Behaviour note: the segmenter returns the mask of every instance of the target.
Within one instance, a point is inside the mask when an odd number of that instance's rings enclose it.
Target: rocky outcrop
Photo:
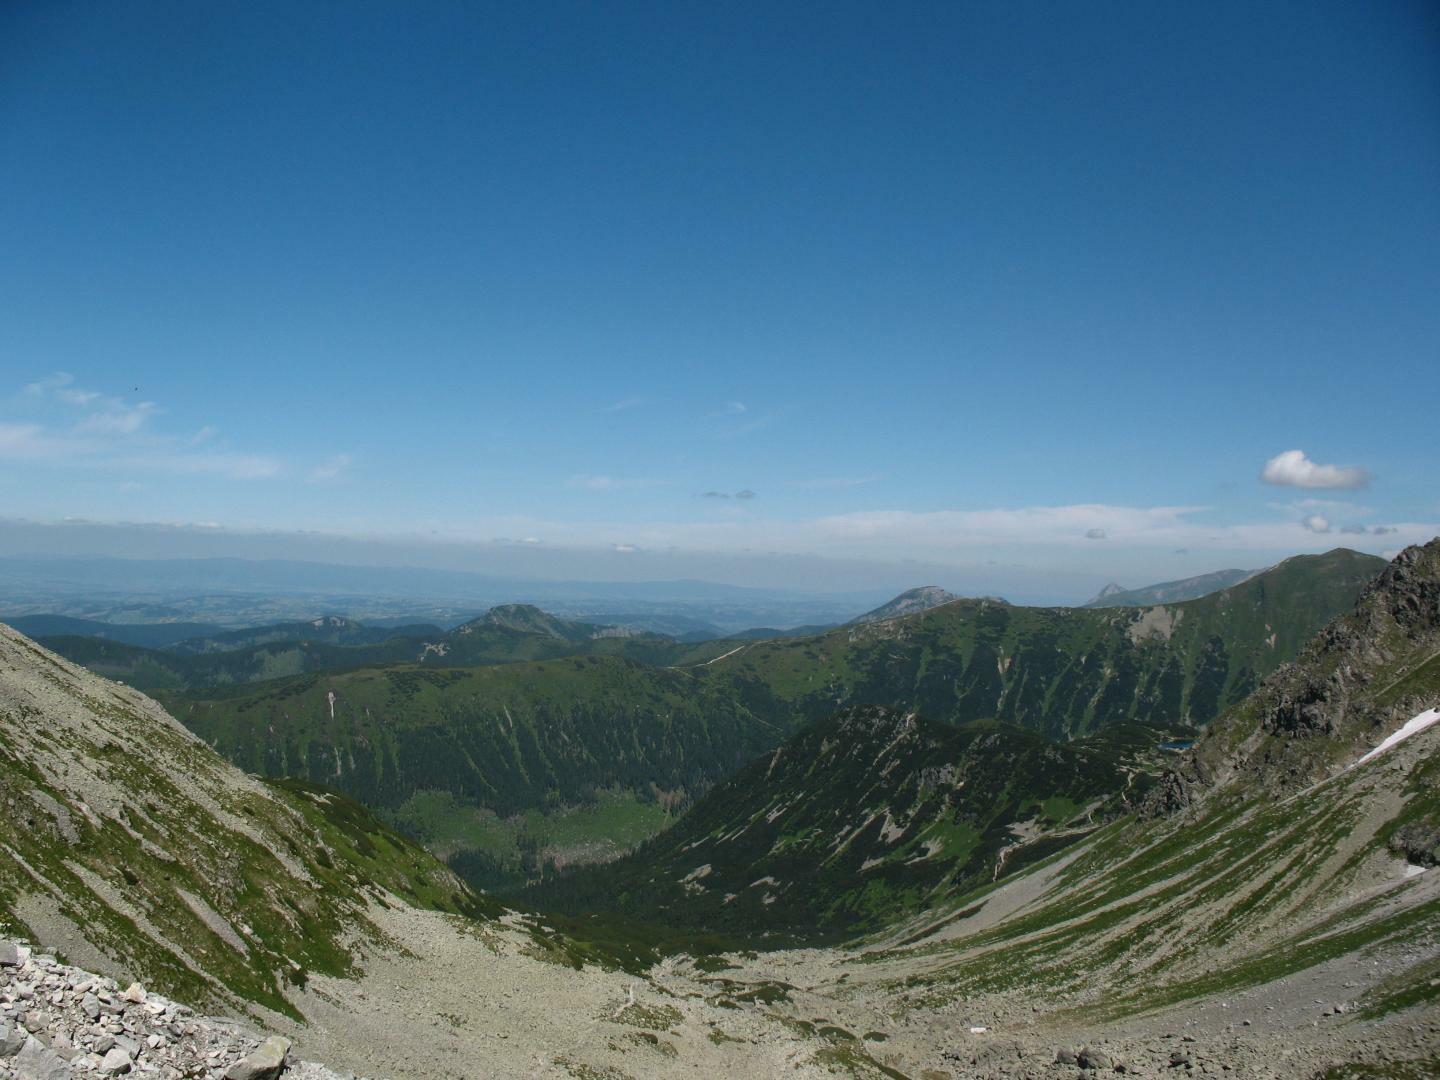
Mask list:
[[[1424,867],[1440,866],[1440,825],[1433,822],[1414,822],[1400,828],[1391,838],[1389,844],[1390,849],[1403,857],[1411,864]]]
[[[276,1035],[262,1041],[233,1022],[199,1016],[189,1008],[132,984],[122,991],[117,981],[60,963],[54,956],[36,954],[24,943],[0,940],[0,1076],[22,1080],[71,1080],[75,1077],[141,1075],[170,1080],[191,1077],[213,1080],[271,1080],[282,1076],[315,1080],[354,1080],[352,1074],[338,1073],[314,1064],[289,1061],[290,1041]]]
[[[1354,761],[1402,723],[1440,701],[1440,675],[1430,671],[1440,652],[1440,541],[1405,549],[1363,590],[1353,612],[1331,621],[1293,662],[1279,669],[1249,698],[1218,719],[1189,756],[1169,771],[1144,803],[1151,815],[1177,812],[1192,804],[1208,789],[1233,780],[1253,791],[1273,796],[1289,794],[1330,775]]]

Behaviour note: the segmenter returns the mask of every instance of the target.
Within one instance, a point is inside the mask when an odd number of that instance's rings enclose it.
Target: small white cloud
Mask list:
[[[25,395],[33,397],[42,397],[70,386],[74,381],[73,375],[65,372],[56,372],[47,378],[27,384],[22,391]]]
[[[631,544],[614,544],[614,551],[618,553],[635,553],[640,549],[635,545]]]
[[[736,416],[747,413],[749,410],[748,406],[743,402],[732,400],[724,404],[718,412],[719,415],[732,416]]]
[[[1301,449],[1286,450],[1267,461],[1260,475],[1264,482],[1276,485],[1316,489],[1358,489],[1368,485],[1370,478],[1365,469],[1353,466],[1322,465],[1311,461]]]
[[[1107,531],[1102,528],[1091,528],[1085,533],[1086,539],[1097,540],[1102,540],[1107,539],[1108,535]]]
[[[1332,527],[1330,521],[1321,514],[1313,514],[1302,519],[1301,523],[1304,528],[1312,533],[1323,534],[1331,532]]]
[[[307,481],[311,483],[323,482],[336,478],[352,464],[351,455],[342,453],[334,455],[310,469],[307,475]]]
[[[153,402],[144,402],[131,406],[117,400],[109,402],[103,410],[92,413],[76,425],[75,431],[79,433],[101,435],[130,435],[140,430],[159,409]]]

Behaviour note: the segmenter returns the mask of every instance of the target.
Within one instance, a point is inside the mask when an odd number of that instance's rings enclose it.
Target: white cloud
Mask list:
[[[1292,449],[1281,453],[1267,461],[1260,475],[1264,482],[1276,485],[1316,489],[1358,489],[1368,485],[1370,478],[1366,470],[1353,466],[1322,465],[1311,461],[1302,450]]]
[[[128,435],[139,431],[159,408],[152,402],[143,402],[130,406],[119,400],[109,399],[104,402],[104,407],[88,415],[75,426],[75,432],[86,433]]]
[[[352,458],[349,454],[341,453],[332,456],[319,464],[311,468],[307,474],[307,481],[313,483],[322,482],[336,478],[352,464]]]
[[[1302,519],[1301,523],[1304,528],[1312,533],[1323,534],[1331,532],[1332,528],[1330,521],[1321,514],[1313,514]]]
[[[725,403],[718,411],[717,415],[728,416],[735,416],[747,413],[749,410],[748,406],[742,402],[733,400]]]
[[[1090,528],[1085,534],[1087,539],[1096,540],[1104,540],[1108,538],[1107,530],[1100,528]]]
[[[213,438],[216,429],[206,426],[188,438],[151,432],[151,420],[163,411],[155,402],[146,401],[132,404],[121,398],[77,387],[71,374],[59,372],[23,387],[22,396],[44,402],[56,402],[68,408],[56,411],[51,406],[47,422],[0,422],[0,459],[20,459],[99,471],[156,472],[179,474],[205,474],[243,479],[275,476],[283,472],[282,463],[270,456],[234,453],[214,449],[198,450],[194,447]]]

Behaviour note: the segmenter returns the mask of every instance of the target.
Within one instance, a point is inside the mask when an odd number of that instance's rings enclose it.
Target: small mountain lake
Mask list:
[[[1195,745],[1195,740],[1169,740],[1158,745],[1161,750],[1178,752],[1190,749]]]

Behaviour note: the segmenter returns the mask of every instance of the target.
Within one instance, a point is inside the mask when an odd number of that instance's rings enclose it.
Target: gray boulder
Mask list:
[[[99,1066],[100,1072],[108,1074],[121,1074],[129,1072],[132,1065],[130,1056],[121,1048],[117,1046],[109,1050],[105,1055]]]
[[[256,1050],[231,1066],[225,1074],[225,1080],[274,1080],[284,1068],[291,1041],[280,1036],[270,1036]]]
[[[20,962],[17,947],[14,943],[7,941],[0,941],[0,967],[18,967]]]
[[[43,1045],[39,1040],[29,1037],[15,1059],[15,1080],[72,1080],[74,1074],[70,1065]]]
[[[0,1021],[0,1058],[10,1058],[15,1056],[24,1045],[27,1037],[26,1033],[7,1021]]]
[[[1099,1070],[1108,1069],[1113,1066],[1112,1060],[1108,1054],[1101,1050],[1087,1046],[1081,1050],[1077,1056],[1077,1063],[1081,1069],[1090,1070]]]

